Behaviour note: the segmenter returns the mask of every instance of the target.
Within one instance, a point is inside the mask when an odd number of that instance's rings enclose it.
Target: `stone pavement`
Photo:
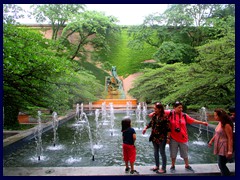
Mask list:
[[[129,173],[125,173],[125,166],[107,166],[105,167],[3,167],[3,176],[133,176]],[[167,173],[163,174],[157,174],[150,170],[151,166],[136,166],[135,168],[140,174],[135,176],[220,176],[220,172],[217,164],[191,164],[192,168],[196,171],[194,173],[186,171],[183,165],[176,165],[176,173],[171,173],[169,169],[171,167],[167,165]],[[227,165],[232,173],[233,176],[235,176],[235,163],[228,163]]]

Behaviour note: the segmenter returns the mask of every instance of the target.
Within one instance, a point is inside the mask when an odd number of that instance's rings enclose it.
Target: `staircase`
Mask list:
[[[124,109],[125,111],[127,104],[127,102],[131,102],[132,106],[132,108],[134,108],[135,109],[137,105],[137,99],[101,99],[92,103],[92,109],[101,109],[102,103],[106,103],[107,108],[109,107],[109,103],[113,103],[113,106],[115,110],[122,110]]]

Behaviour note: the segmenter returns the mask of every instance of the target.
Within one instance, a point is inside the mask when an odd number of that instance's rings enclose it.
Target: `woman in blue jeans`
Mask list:
[[[164,113],[164,108],[162,104],[160,103],[156,103],[154,107],[154,113],[151,113],[151,120],[148,124],[143,130],[142,133],[145,134],[145,133],[148,128],[152,128],[151,134],[149,140],[150,141],[152,141],[154,149],[155,164],[156,166],[150,170],[160,174],[165,173],[166,173],[166,165],[167,161],[165,149],[166,143],[169,143],[170,133],[170,121],[169,121],[167,116]],[[160,165],[159,158],[159,150],[161,155],[162,161],[162,167],[163,168],[159,169],[159,163]]]

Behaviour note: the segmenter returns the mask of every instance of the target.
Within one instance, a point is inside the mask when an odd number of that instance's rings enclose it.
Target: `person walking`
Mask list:
[[[150,128],[152,128],[151,134],[149,140],[150,142],[151,140],[154,148],[155,168],[154,166],[151,170],[157,173],[161,174],[166,173],[166,167],[167,159],[165,149],[166,143],[169,143],[170,139],[170,130],[171,132],[170,126],[170,122],[164,112],[164,108],[162,104],[160,103],[155,103],[154,109],[154,113],[152,114],[151,115],[151,119],[147,126],[143,129],[142,134],[145,134],[146,130]],[[159,150],[161,155],[162,161],[162,167],[163,168],[159,169]]]
[[[208,123],[197,120],[191,117],[187,114],[182,112],[183,110],[183,105],[181,102],[177,101],[173,104],[173,110],[165,110],[165,114],[169,117],[171,130],[170,139],[169,150],[170,148],[171,166],[170,171],[174,174],[176,170],[175,167],[176,159],[179,149],[181,158],[183,158],[185,163],[185,169],[188,171],[195,172],[189,164],[188,153],[188,135],[187,124],[201,124],[207,126],[208,126]]]
[[[226,165],[232,157],[233,153],[233,123],[230,118],[224,110],[220,108],[214,110],[214,119],[219,122],[215,129],[215,133],[211,140],[209,141],[208,146],[211,147],[213,142],[214,144],[214,154],[217,155],[218,155],[218,165],[222,176],[230,176],[230,172],[227,166]]]
[[[126,166],[125,171],[127,174],[130,170],[130,174],[134,174],[137,175],[140,173],[134,169],[134,165],[136,158],[136,148],[134,144],[136,140],[136,134],[135,130],[131,127],[131,121],[130,117],[127,116],[123,118],[122,123],[122,131],[121,129],[123,142],[122,146],[123,154],[123,159],[125,162],[125,166]],[[130,169],[129,166],[129,161],[130,163]]]

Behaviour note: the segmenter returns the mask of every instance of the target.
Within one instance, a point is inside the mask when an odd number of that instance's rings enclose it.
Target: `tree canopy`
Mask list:
[[[186,5],[172,5],[161,17],[168,17],[163,21],[169,23],[178,29],[172,39],[168,34],[172,31],[165,31],[167,39],[160,38],[161,42],[158,50],[154,55],[155,59],[160,61],[160,67],[155,69],[144,69],[144,74],[135,81],[134,87],[130,91],[131,95],[144,101],[153,102],[160,101],[165,104],[171,103],[177,100],[181,101],[187,105],[201,105],[205,106],[212,105],[217,105],[226,107],[235,103],[235,22],[235,15],[230,9],[234,11],[234,5],[208,5],[204,6],[198,5]],[[195,32],[187,37],[191,38],[196,35],[198,43],[194,43],[174,37],[181,37],[183,32],[191,32]],[[142,42],[149,42],[149,37],[140,32],[136,32],[132,36],[142,37]],[[156,20],[163,23],[157,17],[151,16],[151,18],[148,17],[145,23],[151,20]],[[157,27],[155,22],[152,31],[158,31],[155,29],[163,29],[162,26]],[[193,31],[192,26],[194,21],[197,25]],[[195,22],[192,18],[199,19]],[[192,13],[196,13],[194,17]],[[204,13],[206,10],[208,13]]]
[[[83,12],[85,8],[85,5],[83,4],[37,4],[31,6],[33,9],[32,15],[33,15],[38,23],[41,23],[46,22],[51,24],[53,32],[52,35],[52,39],[55,40],[57,39],[59,30],[64,27],[71,17],[78,14]]]
[[[96,79],[91,72],[87,71],[80,67],[78,61],[71,61],[68,57],[63,55],[64,51],[57,51],[57,42],[51,40],[45,39],[41,33],[37,30],[17,26],[10,23],[4,23],[3,30],[4,34],[3,41],[3,55],[4,59],[3,64],[4,82],[4,94],[3,98],[4,108],[4,126],[11,126],[18,123],[17,118],[19,111],[27,111],[33,107],[46,108],[59,113],[63,112],[72,107],[73,104],[80,102],[90,102],[101,98],[104,87]]]

